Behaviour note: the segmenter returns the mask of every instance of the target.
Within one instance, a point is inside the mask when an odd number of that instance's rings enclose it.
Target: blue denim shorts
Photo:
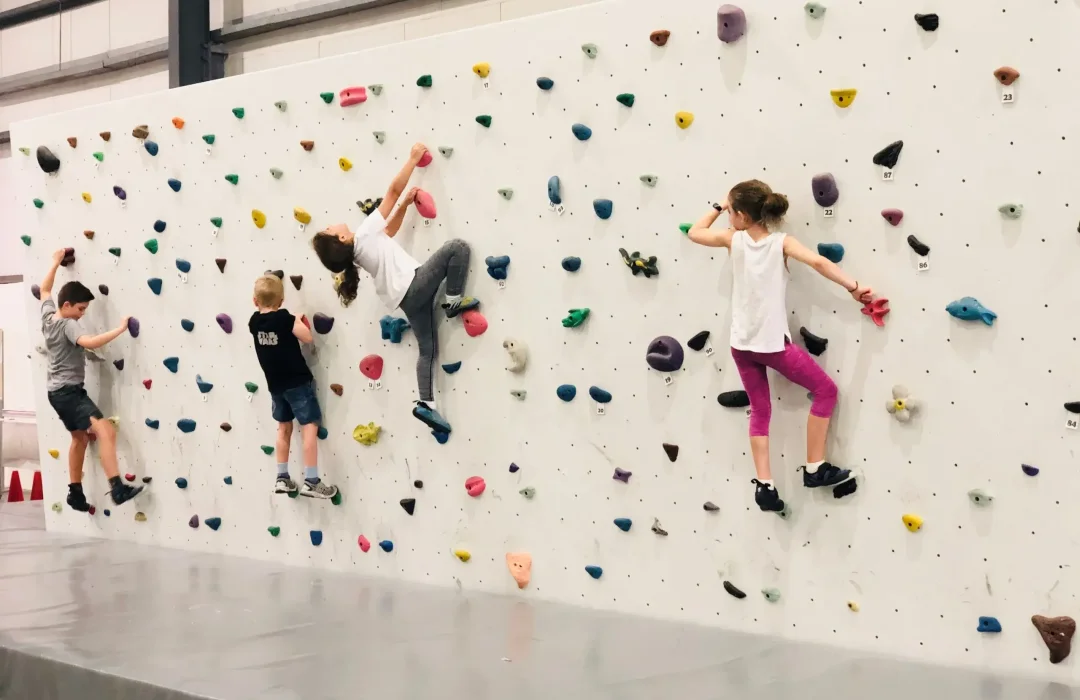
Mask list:
[[[315,383],[313,381],[306,384],[276,394],[271,392],[272,410],[273,418],[280,423],[291,423],[294,419],[302,425],[320,422],[322,417],[315,391]]]

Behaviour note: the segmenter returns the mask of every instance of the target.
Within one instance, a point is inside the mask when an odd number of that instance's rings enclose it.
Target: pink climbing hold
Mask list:
[[[373,354],[365,357],[361,360],[359,365],[361,373],[369,379],[374,380],[380,379],[383,371],[384,364],[383,357]]]
[[[888,298],[881,297],[864,304],[861,313],[871,318],[874,324],[879,327],[885,327],[885,317],[890,311],[888,306],[889,302]]]
[[[417,212],[423,217],[427,219],[432,219],[436,217],[436,206],[433,197],[426,191],[418,189],[414,202]]]
[[[417,167],[423,168],[428,166],[432,162],[433,158],[430,151],[425,151],[424,155],[420,159],[417,164]]]
[[[359,87],[351,87],[343,89],[339,94],[339,102],[341,107],[346,107],[365,102],[367,99],[367,91],[366,87],[361,86]]]
[[[465,483],[465,487],[469,495],[473,497],[478,497],[486,490],[486,482],[482,477],[476,476],[468,478]]]
[[[488,323],[485,317],[476,309],[471,309],[462,314],[462,320],[467,334],[471,337],[476,337],[482,335],[488,328]]]
[[[898,226],[901,222],[904,216],[903,211],[895,208],[888,208],[881,211],[881,216],[893,226]]]
[[[358,536],[358,544],[361,550],[366,553],[370,550],[371,544],[369,540],[363,535]]]

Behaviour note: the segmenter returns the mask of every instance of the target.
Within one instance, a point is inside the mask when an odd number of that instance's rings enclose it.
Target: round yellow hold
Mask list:
[[[475,74],[481,78],[488,78],[491,68],[489,63],[485,62],[480,62],[473,65],[472,70]]]
[[[459,550],[454,550],[454,554],[457,558],[463,562],[468,562],[471,558],[471,554],[466,550],[457,549]]]
[[[919,516],[912,514],[906,514],[902,516],[902,520],[906,528],[911,532],[916,532],[920,530],[923,524],[923,520]]]
[[[347,172],[352,169],[353,165],[349,159],[343,157],[338,160],[339,167],[344,171]]]
[[[694,122],[694,116],[692,113],[684,111],[680,111],[676,113],[675,118],[676,123],[680,128],[685,129],[689,127]]]
[[[87,192],[82,192],[81,196],[84,202],[89,203],[91,203],[92,199],[91,195]]]
[[[252,219],[256,227],[260,229],[264,228],[266,224],[266,216],[261,210],[253,209],[251,213]]]
[[[50,449],[49,451],[48,449],[48,453],[53,459],[58,459],[59,455],[59,451],[55,449]]]
[[[855,601],[848,601],[847,604],[848,608],[853,612],[859,612],[860,608],[859,604]]]
[[[848,108],[854,101],[857,93],[857,89],[840,89],[838,90],[831,90],[830,93],[832,100],[837,107],[842,108]]]
[[[293,213],[295,219],[302,224],[309,224],[311,220],[311,215],[304,209],[300,207],[295,207]]]

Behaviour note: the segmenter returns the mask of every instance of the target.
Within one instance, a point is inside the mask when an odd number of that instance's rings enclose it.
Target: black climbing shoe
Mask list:
[[[90,507],[82,490],[81,489],[76,491],[74,490],[69,491],[66,501],[69,506],[74,510],[81,512],[88,512]]]
[[[803,482],[805,487],[812,488],[833,486],[843,482],[850,478],[850,470],[839,468],[825,461],[814,474],[809,472],[803,466]]]
[[[752,483],[756,484],[755,500],[757,504],[762,511],[773,512],[779,512],[784,510],[785,504],[783,500],[779,498],[778,492],[774,487],[760,482],[756,479],[752,479]]]
[[[144,486],[133,487],[126,484],[121,484],[112,488],[111,493],[112,499],[115,505],[120,505],[132,499],[136,496],[143,490]]]
[[[465,312],[480,307],[480,301],[470,296],[465,296],[459,302],[447,303],[441,304],[448,318],[453,318]]]

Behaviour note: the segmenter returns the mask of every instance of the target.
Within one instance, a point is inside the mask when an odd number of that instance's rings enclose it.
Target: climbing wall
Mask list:
[[[1074,69],[1060,54],[1080,29],[1077,5],[1003,1],[944,14],[936,32],[919,27],[908,2],[839,0],[812,8],[747,5],[745,35],[729,43],[718,40],[716,5],[698,0],[659,5],[644,0],[606,3],[112,103],[16,125],[21,231],[30,237],[24,273],[38,279],[56,247],[74,246],[77,261],[58,276],[110,288],[92,304],[84,325],[104,331],[127,313],[140,319],[141,335],[119,337],[90,370],[89,390],[119,423],[121,472],[153,479],[145,496],[110,513],[96,458],[86,474],[97,515],[48,512],[50,530],[153,543],[704,623],[947,663],[1075,679],[1071,660],[1054,667],[1029,617],[1078,613],[1076,431],[1063,404],[1080,398],[1074,367],[1080,328],[1072,273],[1080,263],[1075,194],[1069,186],[1076,149]],[[856,471],[858,492],[839,498],[801,488],[807,398],[803,390],[773,376],[773,471],[794,512],[786,521],[754,507],[745,411],[720,407],[717,394],[742,388],[728,352],[730,277],[726,252],[695,246],[680,232],[739,180],[760,177],[792,199],[786,230],[810,245],[840,243],[845,271],[891,301],[880,328],[842,290],[793,263],[789,299],[793,335],[803,326],[829,342],[819,361],[841,387],[829,458]],[[421,261],[449,238],[465,238],[474,250],[469,287],[491,325],[484,336],[468,337],[458,321],[442,324],[440,363],[462,362],[457,374],[438,373],[439,407],[454,427],[444,445],[410,415],[416,348],[410,332],[398,345],[380,339],[381,307],[366,276],[356,304],[342,309],[307,242],[313,230],[362,216],[354,201],[379,197],[417,139],[431,147],[435,161],[414,176],[439,207],[430,225],[412,212],[397,239]],[[254,279],[266,269],[284,270],[287,309],[337,319],[310,356],[329,435],[319,445],[323,474],[344,493],[342,505],[272,496],[275,426],[247,327]],[[46,502],[63,501],[67,437],[39,390]],[[686,363],[668,378],[646,365],[646,347],[661,334],[683,342]],[[952,317],[945,306],[968,295],[998,315],[993,325]],[[831,172],[840,190],[830,218],[814,200],[811,179]],[[520,591],[506,568],[506,552],[531,554],[532,581]],[[886,410],[897,384],[922,404],[907,424]],[[657,257],[660,276],[632,275],[618,249]],[[358,362],[371,353],[386,360],[380,388],[369,388]],[[345,87],[378,85],[362,105],[342,108],[336,94]],[[507,372],[506,338],[528,346],[524,373]],[[43,144],[63,161],[57,176],[43,175],[32,153]],[[503,286],[486,272],[485,256],[511,256]],[[905,145],[887,175],[874,155],[898,139]],[[352,430],[373,421],[383,429],[376,445],[358,444]],[[546,185],[553,174],[561,179],[562,211],[550,207]],[[563,327],[568,308],[592,310],[580,327]],[[993,72],[1006,65],[1022,75],[1006,91]],[[612,393],[602,415],[588,393],[592,385]],[[978,633],[979,616],[996,616],[1003,633]],[[712,334],[699,353],[685,344],[703,329]],[[311,212],[309,230],[300,233],[293,207]],[[611,218],[598,218],[593,200],[612,200]],[[464,483],[476,475],[487,490],[471,497]],[[34,355],[35,384],[44,387],[43,358]],[[897,227],[881,216],[884,208],[904,211]],[[556,396],[563,383],[578,387],[572,402]],[[477,61],[491,64],[486,82],[470,69]],[[651,31],[670,31],[665,47],[650,42]],[[908,235],[932,249],[926,258],[913,251]],[[582,259],[577,273],[560,266],[567,255]],[[234,321],[229,335],[214,320],[223,312]],[[590,127],[591,139],[578,140],[573,124]],[[744,600],[728,594],[724,581],[748,593]],[[266,214],[265,228],[253,225],[252,209]],[[130,135],[147,124],[149,142]],[[195,375],[215,386],[200,394]],[[680,447],[671,462],[661,443]],[[412,516],[398,502],[415,498]]]

